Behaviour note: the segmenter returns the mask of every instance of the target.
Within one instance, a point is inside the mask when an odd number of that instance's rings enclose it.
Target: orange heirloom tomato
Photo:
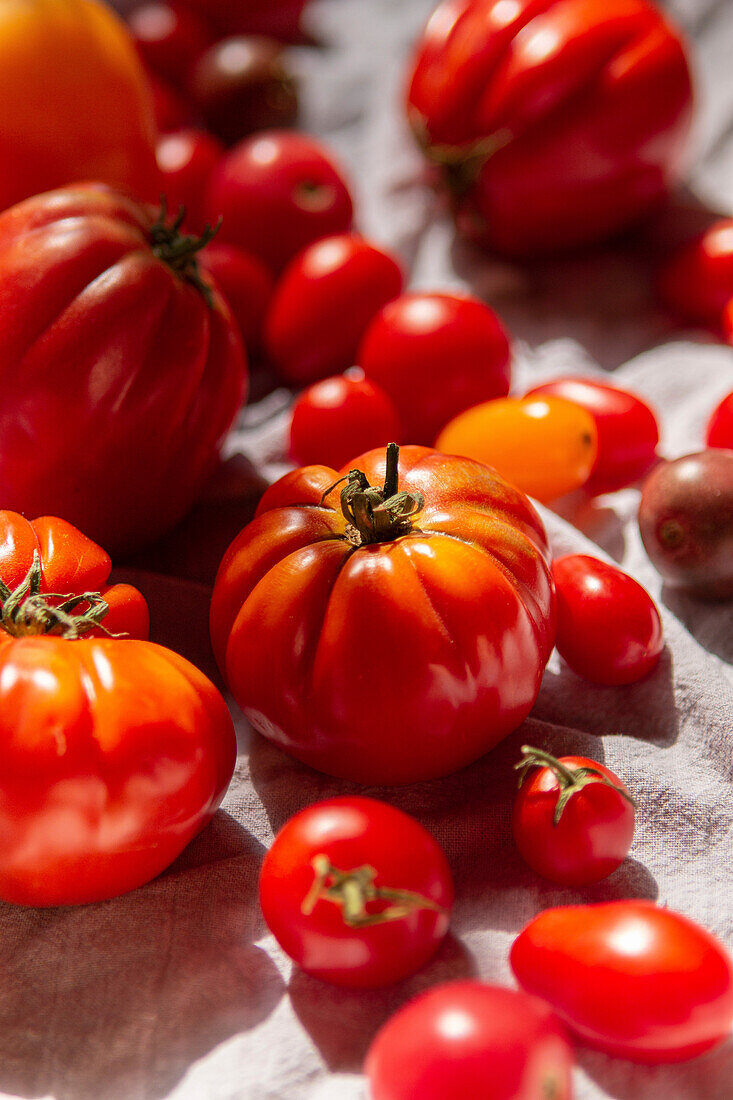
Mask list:
[[[174,652],[147,641],[148,613],[142,594],[128,585],[107,586],[111,561],[102,549],[63,520],[45,517],[30,523],[14,512],[0,512],[0,898],[13,903],[40,906],[77,904],[110,898],[143,884],[166,868],[216,811],[232,775],[237,748],[231,719],[220,693],[196,668]],[[107,631],[129,637],[103,636]]]
[[[542,522],[525,496],[483,465],[418,446],[405,447],[397,464],[398,448],[394,444],[356,459],[340,473],[323,466],[305,467],[285,475],[265,493],[254,521],[234,541],[220,566],[211,606],[213,646],[234,696],[255,728],[301,761],[330,774],[363,783],[402,784],[445,775],[478,758],[519,725],[533,705],[555,636],[554,590],[548,568],[548,548]]]
[[[80,180],[97,180],[142,197],[157,193],[152,100],[141,64],[127,31],[107,5],[91,0],[0,0],[0,210],[29,196]]]
[[[572,402],[556,397],[535,396],[524,398],[502,398],[480,404],[458,415],[441,431],[435,446],[445,453],[470,457],[494,467],[501,475],[524,492],[544,503],[551,501],[582,486],[588,479],[595,462],[598,447],[595,421],[589,412]]]

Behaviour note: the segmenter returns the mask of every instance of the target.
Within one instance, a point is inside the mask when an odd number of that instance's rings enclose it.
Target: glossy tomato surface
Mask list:
[[[631,484],[647,473],[656,460],[656,450],[659,440],[659,429],[656,417],[651,408],[638,396],[621,388],[604,384],[595,379],[569,376],[546,382],[528,391],[527,396],[550,395],[569,400],[584,408],[594,417],[598,438],[598,451],[590,476],[584,486],[585,491],[593,495],[614,491]]]
[[[479,300],[467,296],[433,293],[406,293],[388,303],[374,318],[364,336],[356,359],[368,377],[382,387],[394,401],[404,427],[404,438],[412,443],[432,445],[440,429],[455,415],[477,403],[508,394],[510,381],[510,354],[507,336],[497,316]]]
[[[684,1061],[727,1040],[733,1025],[733,967],[726,949],[709,932],[682,915],[642,900],[626,900],[604,904],[563,907],[545,910],[524,929],[512,947],[509,961],[522,988],[545,999],[582,1042],[616,1056],[649,1063]]]
[[[444,452],[470,457],[490,465],[519,489],[545,503],[583,486],[593,470],[598,448],[596,423],[588,411],[575,403],[556,396],[537,395],[523,398],[504,398],[485,402],[461,413],[448,423],[438,435],[435,446]]]
[[[173,214],[182,206],[186,211],[185,225],[190,230],[199,233],[203,232],[205,220],[205,197],[210,177],[224,153],[224,147],[210,134],[195,127],[163,134],[157,142],[156,157],[160,173],[160,188],[158,196],[150,196],[151,202],[165,194],[169,209]]]
[[[733,392],[725,396],[712,413],[706,429],[706,442],[708,447],[733,450]]]
[[[159,211],[142,206],[102,186],[82,185],[30,199],[0,216],[0,295],[14,305],[0,312],[0,479],[5,507],[28,515],[59,514],[113,552],[138,547],[173,525],[192,503],[213,468],[221,441],[238,410],[246,389],[247,369],[241,340],[222,296],[202,285],[193,255],[184,265],[179,253],[172,267],[165,259],[177,238],[169,221],[161,225]]]
[[[299,253],[286,269],[276,287],[265,325],[265,345],[269,358],[286,380],[293,385],[303,385],[354,366],[359,344],[369,323],[382,307],[401,292],[403,281],[402,269],[392,256],[355,234],[341,234],[318,241]]]
[[[306,972],[334,984],[357,988],[371,988],[393,984],[421,968],[436,951],[448,928],[454,893],[450,870],[440,846],[416,820],[383,802],[361,797],[341,797],[318,803],[298,813],[280,830],[264,861],[260,877],[260,901],[267,924],[287,954]]]
[[[290,457],[299,465],[320,464],[338,468],[346,464],[355,451],[361,452],[402,440],[400,424],[393,402],[381,388],[366,378],[358,368],[353,368],[342,375],[328,378],[313,384],[301,393],[294,405],[290,428]]]
[[[248,352],[259,350],[262,330],[268,306],[274,290],[274,280],[268,268],[255,256],[235,246],[221,242],[215,238],[201,254],[201,267],[211,274],[230,307],[241,332]]]
[[[535,998],[518,991],[472,981],[458,981],[437,986],[408,1003],[381,1028],[371,1046],[365,1064],[370,1100],[510,1100],[572,1100],[573,1053],[563,1026],[547,1006]]]
[[[337,480],[357,468],[375,488],[386,479],[385,452],[379,449],[353,460],[340,471],[313,465],[285,475],[265,493],[256,518],[230,546],[220,568],[212,600],[211,627],[215,653],[235,697],[256,729],[301,761],[327,773],[365,783],[406,783],[448,774],[484,753],[523,721],[534,701],[554,639],[554,596],[549,573],[546,537],[539,517],[525,497],[480,463],[446,456],[425,448],[405,447],[399,457],[399,491],[413,495],[394,503],[399,534],[385,533],[383,541],[366,542],[343,512]]]
[[[259,133],[239,143],[221,162],[210,183],[207,204],[207,216],[212,223],[223,217],[220,239],[234,244],[257,255],[277,274],[303,248],[321,238],[350,230],[353,216],[352,200],[342,173],[326,149],[313,139],[297,132],[276,130]]]
[[[626,787],[612,771],[596,761],[581,756],[564,756],[556,758],[525,745],[520,766],[525,774],[513,807],[512,830],[517,846],[526,864],[547,880],[566,886],[579,886],[598,882],[616,870],[627,856],[633,839],[635,816],[633,801]]]
[[[567,555],[554,560],[552,567],[557,596],[557,628],[556,645],[562,657],[577,674],[598,684],[615,685],[632,683],[649,674],[657,665],[664,645],[660,616],[654,602],[644,588],[617,567],[589,555]]]
[[[127,21],[134,42],[145,64],[165,80],[178,87],[185,87],[191,67],[211,42],[212,34],[207,24],[192,11],[174,0],[170,3],[159,0],[149,0],[132,9]]]
[[[416,49],[408,93],[408,116],[417,138],[453,192],[459,225],[466,233],[509,255],[524,256],[588,244],[625,228],[660,203],[679,171],[691,119],[691,84],[685,46],[661,10],[647,0],[463,0],[444,0],[432,17]]]
[[[683,320],[718,328],[725,308],[733,296],[733,217],[716,221],[699,236],[679,248],[662,267],[659,274],[658,288],[662,302]]]

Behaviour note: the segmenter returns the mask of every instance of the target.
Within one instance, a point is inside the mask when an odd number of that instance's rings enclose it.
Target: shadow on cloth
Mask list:
[[[640,1100],[644,1097],[663,1096],[670,1100],[687,1100],[693,1096],[696,1100],[727,1100],[731,1095],[731,1083],[733,1079],[733,1041],[728,1041],[722,1047],[686,1063],[656,1066],[646,1066],[611,1057],[601,1053],[578,1047],[577,1052],[578,1063],[586,1074],[600,1085],[606,1095],[614,1100]]]
[[[662,601],[665,605],[696,639],[705,650],[713,653],[729,664],[733,664],[733,632],[730,628],[732,611],[731,600],[717,602],[705,601],[665,584],[662,589]]]
[[[0,1091],[23,1097],[53,1096],[55,1100],[116,1100],[146,1096],[146,1100],[167,1095],[192,1064],[227,1039],[258,1024],[270,1014],[283,996],[284,982],[270,958],[250,941],[261,929],[257,898],[257,875],[262,846],[222,811],[163,876],[124,897],[89,906],[38,910],[0,905]]]

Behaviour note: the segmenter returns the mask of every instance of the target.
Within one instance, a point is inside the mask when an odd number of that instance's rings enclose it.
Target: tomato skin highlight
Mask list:
[[[365,1064],[370,1100],[478,1100],[479,1096],[500,1100],[571,1100],[573,1055],[564,1027],[544,1003],[519,991],[472,981],[457,981],[439,985],[408,1003],[381,1027],[368,1052]]]
[[[280,830],[263,863],[260,878],[260,903],[268,926],[291,959],[309,974],[339,986],[368,989],[393,984],[420,969],[434,954],[448,930],[453,894],[451,872],[440,846],[417,821],[387,804],[365,797],[343,797],[313,804],[289,820]],[[350,927],[341,906],[321,893],[310,909],[306,902],[313,889],[315,877],[313,858],[325,855],[332,866],[346,872],[366,867],[375,869],[374,887],[411,892],[416,897],[415,906],[404,916],[363,927]],[[400,903],[387,899],[368,902],[364,911],[372,916]]]
[[[552,569],[556,587],[558,614],[556,646],[566,663],[580,676],[601,685],[619,685],[633,683],[647,675],[657,666],[664,644],[660,615],[652,599],[638,582],[614,566],[588,555],[568,555],[553,561]]]
[[[701,1054],[729,1038],[733,1019],[733,965],[724,947],[709,932],[682,915],[640,899],[547,909],[526,926],[511,948],[510,963],[521,988],[546,1000],[575,1035],[588,1045],[622,1058],[644,1063],[680,1062]]]
[[[224,153],[224,148],[214,137],[205,131],[194,128],[190,128],[164,134],[157,142],[156,157],[161,177],[158,195],[150,195],[150,201],[155,203],[161,194],[165,195],[170,210],[175,213],[182,205],[186,210],[185,225],[192,231],[199,233],[203,232],[205,220],[205,197],[210,177]]]
[[[733,450],[733,392],[725,396],[712,413],[706,429],[706,443],[708,447]]]
[[[728,303],[733,297],[733,218],[718,219],[701,234],[675,251],[659,271],[658,292],[663,303],[683,320],[719,329],[721,317]]]
[[[204,22],[182,4],[164,2],[160,0],[148,0],[130,13],[127,21],[133,40],[144,63],[164,80],[179,88],[185,88],[190,68],[211,42],[211,32]]]

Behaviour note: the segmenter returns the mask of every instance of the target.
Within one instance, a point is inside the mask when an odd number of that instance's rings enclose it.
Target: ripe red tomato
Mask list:
[[[445,0],[432,17],[416,51],[408,95],[408,118],[428,157],[439,166],[454,199],[460,229],[506,254],[522,256],[582,245],[605,238],[639,220],[661,202],[678,173],[691,119],[691,81],[684,45],[668,19],[648,0]]]
[[[554,598],[547,565],[548,550],[542,523],[527,499],[485,466],[418,447],[404,447],[398,472],[396,446],[355,458],[341,472],[315,465],[286,474],[265,493],[255,519],[228,549],[218,574],[210,610],[214,651],[235,697],[254,727],[296,758],[327,773],[363,783],[408,783],[447,774],[475,759],[516,728],[532,707],[554,639]]]
[[[255,352],[260,348],[262,328],[268,307],[274,288],[274,280],[268,268],[256,257],[232,245],[215,240],[208,244],[201,254],[201,267],[210,273],[227,301],[240,328],[247,351]]]
[[[639,899],[602,904],[569,906],[545,910],[524,929],[511,948],[510,961],[518,982],[527,991],[544,998],[583,1042],[613,1055],[645,1063],[675,1062],[690,1059],[728,1039],[733,1025],[733,967],[725,949],[709,932],[680,914]]]
[[[206,213],[212,223],[223,217],[221,238],[259,256],[276,274],[303,248],[322,237],[348,231],[352,225],[353,207],[347,184],[326,150],[312,138],[296,132],[275,130],[257,134],[239,143],[220,163],[210,182]]]
[[[0,215],[0,296],[14,307],[0,311],[0,481],[4,506],[29,515],[59,514],[116,553],[151,541],[185,514],[210,474],[221,442],[240,405],[246,386],[246,363],[239,334],[224,300],[202,282],[194,254],[201,242],[184,238],[156,212],[99,185],[82,185],[32,198]]]
[[[175,213],[182,205],[186,211],[185,226],[199,232],[203,232],[205,221],[205,194],[211,174],[224,154],[224,148],[217,139],[205,131],[193,128],[164,134],[157,141],[156,156],[161,178],[161,193],[165,195],[170,210]]]
[[[346,464],[355,451],[360,453],[364,451],[399,441],[401,437],[400,423],[393,403],[383,390],[364,377],[363,371],[353,368],[345,374],[325,379],[314,384],[301,393],[294,405],[290,428],[290,457],[299,465],[320,464],[338,468]]]
[[[664,304],[685,320],[716,328],[720,326],[722,313],[733,296],[733,218],[718,219],[700,235],[680,247],[660,269],[658,284],[659,294]]]
[[[191,127],[195,125],[196,119],[193,106],[181,96],[178,91],[152,73],[148,73],[148,81],[152,94],[154,115],[157,128],[160,133],[166,133]]]
[[[710,417],[706,430],[706,442],[708,447],[728,449],[733,450],[733,391],[723,398]]]
[[[510,357],[508,340],[500,321],[491,310],[475,298],[451,294],[407,293],[387,304],[373,320],[364,336],[356,359],[368,377],[382,387],[394,401],[404,427],[404,437],[414,443],[433,444],[439,431],[453,416],[483,401],[507,395],[510,383]]]
[[[181,4],[164,2],[164,0],[149,0],[130,12],[127,21],[132,37],[143,60],[147,66],[165,80],[178,87],[185,87],[190,68],[211,42],[212,34],[207,24],[192,11]]]
[[[453,900],[453,886],[449,866],[439,845],[417,821],[391,806],[366,797],[341,797],[311,805],[289,820],[279,832],[264,861],[260,877],[260,903],[267,924],[287,954],[305,971],[332,984],[357,988],[372,988],[392,984],[416,972],[432,957],[447,932]]]
[[[526,396],[545,394],[563,398],[585,408],[595,419],[598,438],[598,453],[589,478],[583,489],[591,495],[614,491],[631,484],[647,473],[656,460],[656,450],[659,440],[658,424],[653,410],[637,395],[617,387],[607,385],[591,378],[581,378],[569,376],[552,380],[529,390]]]
[[[0,898],[11,903],[38,906],[79,904],[110,898],[144,884],[168,866],[214,814],[232,777],[237,745],[231,719],[220,693],[195,667],[173,652],[143,640],[147,632],[147,608],[140,594],[127,586],[106,587],[110,563],[106,553],[62,520],[45,518],[29,523],[19,516],[0,512],[0,851]],[[98,636],[104,626],[134,636],[120,639]],[[49,585],[65,596],[43,596]]]
[[[606,685],[630,684],[644,677],[657,666],[664,644],[660,617],[654,602],[644,588],[632,578],[614,566],[588,555],[568,555],[554,560],[552,567],[557,596],[557,650],[575,673],[595,683]]]
[[[590,759],[577,756],[563,756],[558,759],[541,750],[523,745],[523,758],[516,766],[521,772],[521,786],[514,803],[512,825],[514,839],[525,862],[536,872],[550,881],[566,886],[582,886],[600,881],[617,869],[627,856],[633,839],[635,817],[633,800],[622,781],[605,766]]]
[[[303,33],[300,23],[302,14],[308,0],[184,0],[187,6],[198,12],[215,26],[222,35],[243,34],[255,34],[269,35],[283,41],[302,41]]]
[[[473,981],[459,981],[441,984],[409,1002],[381,1028],[370,1048],[365,1064],[370,1100],[530,1100],[572,1100],[573,1053],[564,1028],[549,1008],[537,999],[517,991]]]
[[[269,358],[288,382],[297,387],[347,369],[355,363],[360,341],[369,323],[382,306],[400,293],[403,282],[402,271],[393,257],[356,235],[346,234],[325,238],[304,249],[290,264],[277,285],[265,325],[265,344]]]

